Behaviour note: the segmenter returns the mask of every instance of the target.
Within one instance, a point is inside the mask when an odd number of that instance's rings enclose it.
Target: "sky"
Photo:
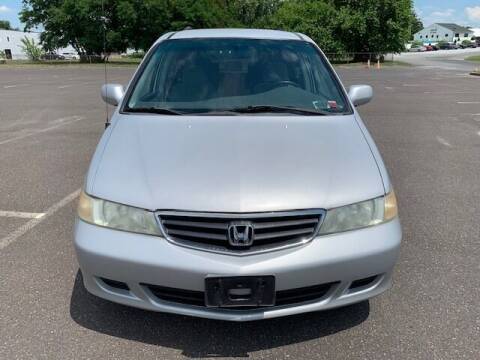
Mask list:
[[[460,25],[476,27],[480,27],[480,0],[415,0],[414,3],[416,12],[422,20],[425,27],[435,23],[456,23]]]
[[[461,25],[468,25],[474,27],[480,27],[480,0],[414,0],[415,8],[417,13],[422,20],[425,27],[436,22],[452,22]],[[12,26],[22,28],[22,24],[18,21],[18,13],[21,8],[22,0],[0,0],[0,20],[9,20]]]

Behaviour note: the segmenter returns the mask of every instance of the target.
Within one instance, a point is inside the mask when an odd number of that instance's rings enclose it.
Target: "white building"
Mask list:
[[[29,32],[25,32],[10,30],[4,30],[0,29],[0,50],[5,52],[6,58],[9,59],[19,60],[20,59],[27,59],[27,55],[23,52],[21,39],[25,37],[29,38],[34,40],[37,45],[40,41],[40,33]]]
[[[434,44],[440,41],[445,41],[451,43],[460,43],[465,40],[471,40],[474,36],[474,32],[470,29],[456,24],[450,23],[436,23],[429,26],[418,32],[414,36],[414,40],[423,42],[425,44]]]
[[[35,44],[40,45],[40,37],[41,33],[33,32],[26,32],[10,30],[6,30],[0,29],[0,51],[4,51],[5,55],[7,59],[18,60],[24,60],[28,59],[27,55],[23,52],[22,48],[23,44],[22,44],[21,40],[26,37],[30,39],[35,41]],[[69,59],[77,59],[78,55],[74,48],[70,46],[66,48],[59,49],[56,51],[60,54],[64,54],[67,59],[67,54],[69,55]]]
[[[470,29],[473,33],[473,37],[477,38],[475,39],[480,39],[480,28],[470,28]]]

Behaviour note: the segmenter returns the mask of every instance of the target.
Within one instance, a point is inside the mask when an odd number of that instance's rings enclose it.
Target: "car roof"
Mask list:
[[[169,39],[181,39],[204,38],[234,38],[257,39],[288,40],[293,40],[313,42],[310,38],[302,34],[276,30],[254,29],[242,29],[227,28],[223,29],[200,29],[184,30],[172,33],[166,34],[159,39],[158,41]]]

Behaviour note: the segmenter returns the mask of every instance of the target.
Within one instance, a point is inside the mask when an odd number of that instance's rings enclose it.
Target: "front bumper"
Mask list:
[[[398,255],[402,235],[399,219],[384,224],[360,230],[318,237],[307,244],[294,248],[255,255],[240,257],[206,252],[177,246],[161,238],[118,231],[91,225],[78,219],[75,231],[75,246],[86,289],[91,293],[105,299],[131,306],[150,310],[216,319],[236,321],[250,321],[328,309],[362,301],[382,293],[390,287],[392,271]],[[205,276],[244,276],[274,275],[276,280],[276,290],[286,290],[337,282],[323,297],[313,301],[275,307],[245,310],[215,309],[166,301],[157,298],[144,284],[196,291],[204,291]],[[103,282],[101,277],[127,283],[129,290],[114,288]],[[351,288],[352,282],[377,275],[374,281],[364,286]]]

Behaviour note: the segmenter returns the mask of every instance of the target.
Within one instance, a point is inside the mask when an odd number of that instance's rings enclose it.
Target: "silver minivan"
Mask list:
[[[116,107],[109,126],[101,138],[91,163],[79,204],[75,233],[75,246],[86,289],[94,295],[126,305],[157,311],[233,321],[257,320],[332,308],[366,300],[389,289],[402,237],[395,195],[382,159],[356,108],[372,99],[372,87],[364,85],[351,86],[347,93],[334,71],[317,45],[303,34],[269,30],[232,29],[188,30],[165,34],[151,48],[126,89],[116,83],[102,87],[102,99]]]

